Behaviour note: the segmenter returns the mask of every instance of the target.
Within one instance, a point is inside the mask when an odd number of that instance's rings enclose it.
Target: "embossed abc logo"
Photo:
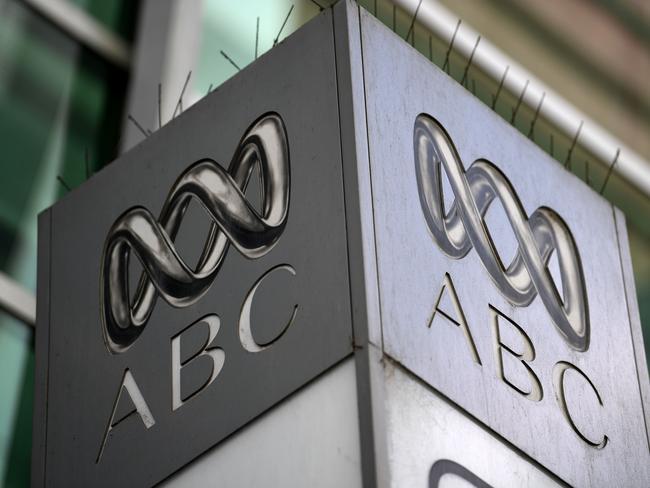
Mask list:
[[[462,259],[474,248],[495,288],[514,306],[526,307],[539,295],[557,332],[569,347],[580,352],[588,351],[590,326],[584,279],[578,251],[569,228],[554,210],[541,206],[528,218],[514,189],[504,174],[490,161],[477,160],[466,171],[452,141],[442,126],[429,115],[421,114],[416,119],[414,129],[415,170],[421,207],[431,236],[440,250],[452,259]],[[498,377],[517,393],[534,402],[540,402],[544,395],[543,387],[531,364],[536,356],[532,341],[520,325],[489,303],[490,315]],[[607,434],[598,439],[590,438],[577,427],[574,417],[577,413],[569,410],[566,398],[565,374],[568,370],[578,375],[594,393],[598,404],[603,405],[600,394],[587,374],[570,362],[560,360],[553,366],[553,387],[557,403],[570,427],[580,439],[592,447],[602,449],[608,442]],[[462,329],[474,362],[483,366],[451,277],[446,273],[429,322],[429,328],[437,314]],[[484,217],[490,206],[496,200],[501,202],[519,246],[516,254],[509,266],[504,266],[484,221]],[[504,353],[519,362],[529,380],[529,388],[525,389],[509,379],[504,370]],[[548,269],[548,262],[555,251],[560,269],[562,297]],[[445,209],[442,181],[443,168],[446,174],[455,198],[449,209]],[[500,333],[504,325],[520,337],[523,347],[506,344]],[[450,297],[456,317],[452,317],[439,306],[444,293]]]
[[[290,191],[289,147],[285,127],[279,115],[268,112],[250,126],[242,138],[227,170],[211,159],[203,159],[193,164],[179,176],[169,193],[157,220],[145,207],[131,207],[115,221],[108,233],[103,252],[100,282],[102,331],[107,350],[114,355],[124,353],[138,340],[150,318],[159,295],[170,305],[179,308],[192,306],[205,295],[217,276],[231,244],[248,259],[256,259],[265,255],[276,245],[285,227],[288,214]],[[226,359],[225,353],[220,347],[209,347],[216,337],[221,324],[218,315],[210,314],[191,324],[171,339],[172,385],[172,411],[179,409],[184,403],[209,386],[218,376]],[[197,199],[212,219],[210,231],[198,263],[193,270],[181,257],[173,244],[190,199]],[[280,339],[294,322],[298,309],[296,304],[285,325],[275,338],[262,342],[256,341],[251,330],[250,311],[257,289],[272,273],[285,272],[295,276],[296,270],[289,264],[280,264],[269,269],[251,286],[242,304],[238,327],[240,345],[249,353],[259,353]],[[137,413],[148,430],[155,424],[155,419],[130,370],[126,368],[101,443],[96,461],[100,463],[109,433],[127,417],[116,418],[121,395],[129,395],[134,408],[130,413]],[[208,357],[213,365],[210,378],[193,393],[181,397],[181,379],[184,367],[199,357]],[[184,334],[194,328],[208,326],[208,340],[188,359],[182,360],[181,344]],[[260,169],[262,193],[262,211],[258,212],[246,198],[244,194],[253,170],[257,165]],[[144,270],[132,301],[129,287],[129,260],[132,254],[140,261]]]

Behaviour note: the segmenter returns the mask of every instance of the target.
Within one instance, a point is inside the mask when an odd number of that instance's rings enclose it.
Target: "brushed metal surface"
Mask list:
[[[438,488],[456,486],[483,488],[522,488],[566,486],[541,469],[493,434],[446,401],[429,387],[402,368],[389,361],[384,365],[384,374],[386,398],[386,425],[391,473],[390,486],[395,488],[404,487]]]
[[[414,154],[420,203],[432,237],[442,252],[452,259],[461,259],[474,249],[494,284],[512,305],[526,307],[539,295],[560,334],[571,347],[583,352],[589,345],[589,326],[584,280],[579,255],[570,231],[557,213],[546,207],[539,207],[528,217],[508,179],[494,164],[484,159],[475,160],[468,169],[464,168],[453,142],[440,124],[429,115],[421,114],[416,117],[414,132]],[[517,250],[509,265],[505,264],[484,221],[491,205],[502,205],[517,242]],[[549,259],[555,251],[559,263],[561,283],[556,285],[548,268]],[[450,184],[454,199],[449,209],[445,208],[442,178],[443,168]]]
[[[565,481],[576,486],[647,486],[650,479],[650,458],[626,300],[616,225],[610,205],[551,159],[403,41],[363,11],[361,17],[365,89],[384,348],[386,353]],[[474,161],[487,160],[504,175],[516,193],[526,215],[544,207],[561,216],[580,256],[590,331],[588,346],[572,347],[558,331],[557,324],[539,295],[526,306],[516,306],[497,288],[477,250],[469,250],[463,259],[453,259],[441,251],[433,238],[420,203],[414,155],[414,127],[419,114],[431,115],[446,131],[466,168]],[[495,201],[480,220],[488,229],[501,262],[511,263],[521,244],[503,206]],[[553,254],[543,268],[563,298],[563,266]],[[445,174],[441,185],[446,209],[453,205],[453,176]],[[448,274],[463,316],[456,315],[448,287],[442,288]],[[473,359],[469,336],[475,345],[477,360]],[[564,381],[565,392],[557,391],[558,381]],[[566,373],[566,363],[580,368]]]

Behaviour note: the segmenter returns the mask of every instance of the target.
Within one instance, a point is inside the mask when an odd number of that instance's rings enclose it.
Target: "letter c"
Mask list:
[[[295,304],[291,317],[282,330],[276,337],[269,341],[262,343],[257,342],[252,335],[250,314],[252,304],[256,291],[264,280],[275,271],[284,270],[295,276],[297,271],[289,264],[283,264],[270,269],[259,278],[248,292],[242,306],[239,322],[239,336],[241,344],[247,351],[255,353],[262,351],[274,343],[282,337],[293,323],[299,306]]]
[[[600,405],[603,406],[603,402],[599,393],[592,382],[583,371],[570,363],[564,361],[560,361],[553,367],[553,382],[556,398],[561,411],[575,433],[587,444],[597,449],[603,449],[608,441],[607,435],[604,435],[600,441],[595,441],[588,438],[580,431],[574,422],[570,413],[566,402],[564,382],[565,374],[567,370],[571,369],[585,379],[588,384],[593,390]]]

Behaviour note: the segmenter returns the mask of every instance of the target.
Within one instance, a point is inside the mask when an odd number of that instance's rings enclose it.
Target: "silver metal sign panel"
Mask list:
[[[61,200],[42,217],[37,342],[38,367],[34,484],[52,486],[143,486],[159,482],[351,353],[352,335],[332,23],[331,11],[320,17]]]
[[[403,41],[362,11],[361,27],[369,147],[384,352],[569,484],[581,486],[646,486],[650,478],[650,455],[628,309],[636,306],[626,291],[621,247],[628,244],[620,234],[621,214]]]
[[[388,361],[385,368],[386,416],[386,434],[388,441],[389,463],[391,467],[390,486],[395,487],[449,488],[455,486],[479,488],[546,488],[566,486],[507,443],[451,405],[417,378]]]

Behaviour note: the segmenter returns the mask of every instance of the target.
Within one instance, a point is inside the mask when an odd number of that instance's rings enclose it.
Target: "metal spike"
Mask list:
[[[60,175],[57,175],[57,179],[62,186],[69,192],[71,191],[71,187],[66,183]]]
[[[208,88],[207,93],[208,95],[212,90],[213,85],[211,82]]]
[[[224,58],[230,62],[238,71],[241,71],[241,69],[226,53],[222,50],[220,50],[220,52]]]
[[[442,69],[445,71],[449,64],[449,57],[452,50],[457,33],[462,22],[462,19],[458,19],[454,32],[451,38],[449,46],[445,56],[445,58]]]
[[[476,96],[476,86],[475,79],[472,78],[471,80],[471,84],[472,88],[471,90],[474,96]]]
[[[316,5],[321,12],[326,9],[324,7],[319,3],[315,0],[309,0],[315,5]]]
[[[567,153],[567,155],[565,161],[565,167],[570,170],[571,159],[572,153],[575,147],[582,129],[583,125],[584,122],[581,120],[577,130],[572,141],[572,143]]]
[[[310,0],[311,2],[317,6],[318,6],[319,10],[322,11],[324,10],[324,7],[314,0]]]
[[[506,78],[509,71],[509,64],[504,71],[503,75],[502,76],[496,93],[493,97],[492,106],[490,107],[494,110],[498,99],[502,90]]]
[[[288,13],[273,43],[274,47],[278,42],[280,36],[292,12],[294,8],[294,7],[293,3]]]
[[[161,92],[161,83],[158,83],[158,117],[159,129],[160,129],[162,125],[161,120],[162,120],[161,113],[161,97],[162,99]]]
[[[413,17],[405,38],[407,42],[412,33],[413,35],[413,40],[412,42],[414,43],[415,34],[414,33],[414,25],[420,8],[423,1],[424,0],[420,0],[417,6]]]
[[[533,139],[534,129],[535,125],[540,113],[546,94],[544,91],[543,93],[538,104],[532,121],[529,129],[528,136],[529,138]]]
[[[523,100],[525,93],[527,90],[529,84],[529,80],[526,80],[526,82],[522,91],[519,97],[516,105],[512,113],[512,116],[510,122],[512,124],[514,124],[516,116]]]
[[[255,50],[254,59],[256,60],[258,57],[258,51],[259,31],[259,20],[260,20],[259,16],[257,17],[256,28],[255,46]]]
[[[467,64],[464,70],[464,72],[460,84],[464,86],[464,84],[467,78],[469,68],[470,68],[473,61],[474,56],[481,39],[481,36],[479,35],[472,50]]]
[[[184,84],[178,101],[172,116],[172,119],[175,118],[178,109],[180,108],[180,112],[178,113],[182,113],[182,100],[187,86],[192,73],[190,69],[187,76]]]
[[[87,146],[85,147],[85,155],[84,153],[85,166],[86,178],[87,180],[90,176],[89,154]]]
[[[120,153],[121,144],[123,136],[123,133],[119,138],[116,145],[114,152],[115,155],[119,155]]]
[[[552,133],[550,135],[550,154],[554,159],[554,137]]]
[[[149,134],[147,132],[137,121],[131,114],[127,114],[127,119],[133,123],[140,131],[145,137],[148,137]]]
[[[610,178],[614,168],[618,161],[620,153],[620,148],[617,149],[617,150],[613,161],[609,168],[602,186],[600,192],[601,196],[602,195]]]

